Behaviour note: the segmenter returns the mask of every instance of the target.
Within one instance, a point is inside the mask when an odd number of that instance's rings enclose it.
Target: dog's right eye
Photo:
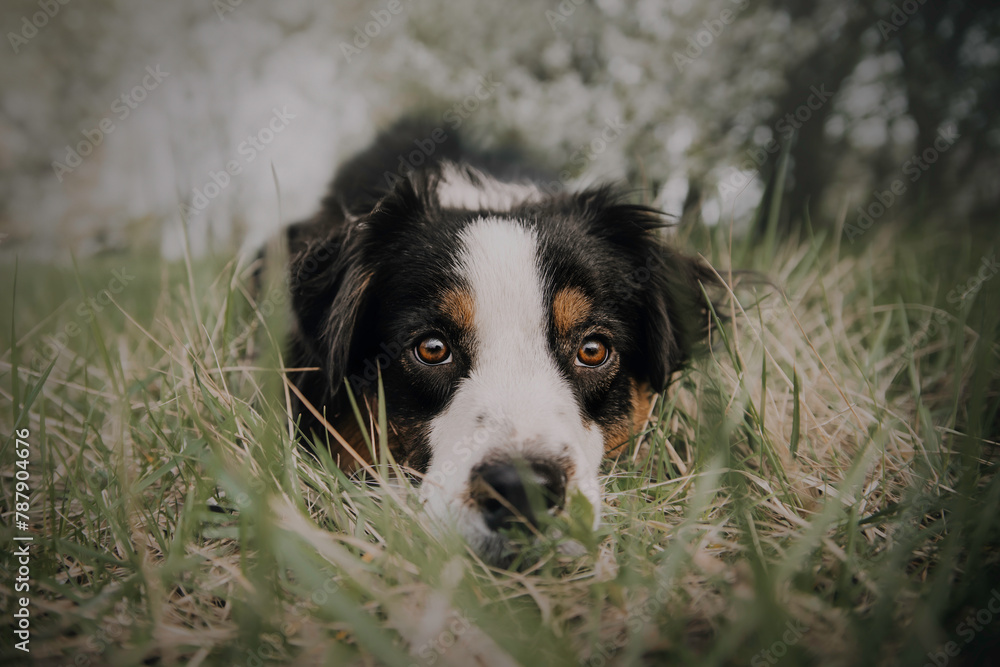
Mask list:
[[[576,365],[591,368],[595,368],[604,364],[610,356],[610,349],[601,338],[592,337],[584,340],[578,350],[576,360]]]
[[[418,343],[414,349],[414,354],[419,361],[426,365],[440,365],[452,362],[452,357],[451,352],[447,344],[439,337],[435,335],[431,335],[426,337]]]

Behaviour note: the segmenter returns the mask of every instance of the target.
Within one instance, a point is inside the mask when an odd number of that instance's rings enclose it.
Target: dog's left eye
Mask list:
[[[610,355],[610,348],[600,338],[587,338],[582,343],[577,351],[576,362],[577,365],[587,367],[596,367],[601,365],[606,362]]]
[[[451,352],[447,344],[439,337],[435,335],[424,337],[413,350],[417,360],[426,365],[440,365],[452,362],[452,357]]]

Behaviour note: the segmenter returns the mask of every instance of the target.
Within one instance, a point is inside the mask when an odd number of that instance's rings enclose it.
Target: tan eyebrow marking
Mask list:
[[[553,299],[552,310],[555,326],[560,335],[568,335],[574,326],[585,320],[590,313],[593,305],[591,301],[578,287],[567,287],[558,291]]]
[[[475,305],[472,296],[467,290],[459,288],[451,288],[442,295],[440,306],[441,310],[453,320],[461,329],[473,329],[475,318]]]

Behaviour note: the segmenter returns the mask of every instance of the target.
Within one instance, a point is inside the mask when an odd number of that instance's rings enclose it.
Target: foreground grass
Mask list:
[[[3,263],[0,340],[4,618],[14,609],[13,572],[14,429],[31,431],[31,660],[46,664],[392,665],[817,664],[978,664],[999,649],[1000,614],[969,623],[1000,587],[1000,484],[996,472],[998,442],[1000,277],[964,293],[993,246],[941,236],[912,237],[873,230],[867,248],[849,252],[830,236],[773,244],[731,245],[721,229],[696,243],[717,266],[762,269],[785,291],[744,285],[709,350],[654,407],[648,431],[608,469],[604,523],[596,533],[565,524],[586,549],[570,557],[546,541],[516,572],[487,568],[452,535],[430,532],[408,483],[346,480],[333,465],[291,446],[279,347],[286,320],[280,280],[251,306],[236,264],[206,259],[188,267],[135,256],[89,261],[72,270]],[[6,634],[2,660],[27,662]],[[114,295],[114,269],[133,277]]]

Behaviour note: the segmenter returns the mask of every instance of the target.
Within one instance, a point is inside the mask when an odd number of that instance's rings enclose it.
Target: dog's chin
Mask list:
[[[448,525],[451,530],[455,530],[461,538],[483,562],[489,565],[504,568],[508,567],[520,552],[523,539],[517,540],[511,540],[511,534],[506,531],[500,532],[490,530],[480,518],[471,512],[459,512],[457,517],[455,514],[437,515],[435,522],[441,527]],[[432,512],[432,516],[438,513]]]
[[[586,554],[586,548],[579,542],[566,536],[561,529],[545,520],[541,527],[529,527],[520,522],[516,522],[498,531],[490,530],[480,521],[473,518],[471,522],[459,527],[452,523],[452,528],[459,528],[459,534],[464,541],[484,563],[502,569],[520,569],[531,565],[540,559],[557,554],[563,557],[576,558]]]
[[[433,531],[443,535],[450,533],[458,537],[486,564],[498,568],[509,569],[516,562],[530,556],[528,552],[537,551],[539,541],[536,536],[532,536],[527,528],[519,526],[515,529],[491,530],[479,516],[465,509],[448,511],[436,503],[424,503],[431,520],[430,525]]]
[[[516,558],[521,552],[521,546],[500,533],[490,532],[491,533],[478,535],[474,538],[466,538],[480,559],[489,565],[500,568],[509,569]]]
[[[531,565],[544,557],[553,555],[552,542],[548,539],[540,539],[521,531],[516,533],[513,539],[506,534],[493,532],[478,536],[474,539],[466,538],[480,559],[487,564],[502,569],[520,569]],[[556,534],[549,535],[556,540],[555,552],[561,557],[573,559],[586,555],[586,548],[577,540],[561,538]]]
[[[562,557],[577,558],[588,551],[581,543],[568,537],[564,532],[566,520],[574,514],[573,497],[581,497],[589,503],[592,520],[587,522],[592,530],[596,530],[601,522],[599,512],[601,495],[598,481],[595,477],[590,484],[572,483],[570,487],[570,505],[553,511],[549,516],[543,517],[540,526],[530,527],[517,521],[498,530],[489,528],[479,512],[475,511],[468,496],[447,496],[432,492],[438,488],[428,486],[426,480],[421,489],[422,506],[430,521],[429,526],[442,537],[449,533],[459,538],[486,564],[503,569],[519,569],[555,552]]]

